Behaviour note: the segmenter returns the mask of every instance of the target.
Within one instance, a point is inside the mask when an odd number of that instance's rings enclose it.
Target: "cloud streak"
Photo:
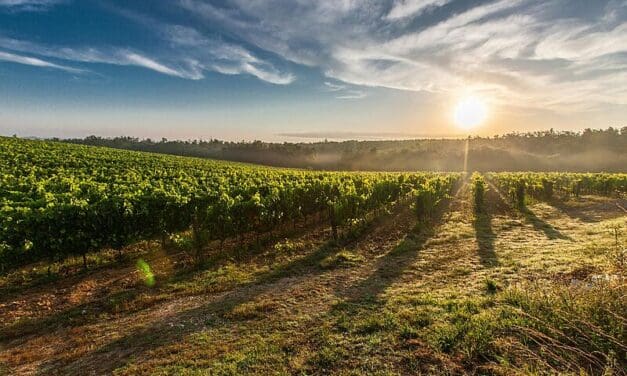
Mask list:
[[[215,24],[249,44],[278,55],[291,62],[319,68],[327,78],[353,85],[455,94],[471,90],[487,95],[498,103],[566,111],[585,110],[595,106],[627,104],[627,78],[624,73],[627,53],[627,2],[609,0],[575,5],[565,0],[546,2],[538,0],[506,0],[482,2],[478,4],[440,0],[353,1],[227,0],[220,6],[202,0],[179,0],[179,6],[208,24]],[[450,5],[456,7],[445,17],[423,17],[429,12]],[[420,23],[411,22],[420,18]]]
[[[172,43],[176,50],[184,50],[189,59],[193,59],[196,69],[201,70],[213,71],[228,75],[249,74],[263,81],[279,85],[291,84],[295,78],[293,74],[279,71],[271,63],[260,59],[241,46],[218,39],[206,37],[194,28],[180,25],[158,25],[164,35],[165,39]]]
[[[574,4],[566,0],[485,0],[465,1],[443,0],[227,0],[219,2],[204,0],[176,0],[169,4],[184,17],[138,14],[124,8],[115,13],[142,27],[158,41],[151,45],[139,44],[133,46],[53,45],[0,36],[1,61],[74,72],[80,70],[69,65],[98,63],[139,67],[180,79],[201,80],[212,72],[228,75],[246,75],[274,85],[289,85],[298,78],[288,68],[296,64],[322,72],[325,91],[339,99],[356,99],[366,97],[368,87],[381,87],[409,91],[424,91],[452,96],[469,91],[476,91],[498,103],[533,108],[547,108],[557,111],[586,111],[599,105],[627,105],[627,0],[601,0]],[[29,10],[45,9],[68,0],[0,0],[0,9]]]
[[[116,62],[120,65],[126,65],[125,62],[129,65],[134,65],[152,70],[167,75],[191,79],[201,79],[203,76],[193,70],[185,72],[168,67],[152,59],[133,52],[124,52],[118,55],[122,58]]]
[[[57,64],[40,59],[37,58],[19,55],[6,52],[0,51],[0,61],[8,62],[31,66],[56,69],[72,73],[81,73],[85,72],[84,70]]]
[[[259,79],[273,84],[284,85],[293,82],[295,78],[292,74],[279,71],[270,63],[256,57],[243,47],[218,40],[206,38],[192,28],[182,26],[158,25],[158,30],[166,41],[170,44],[170,48],[161,53],[166,56],[170,56],[169,62],[164,62],[133,49],[106,47],[102,48],[88,47],[69,47],[49,46],[10,38],[0,37],[0,47],[6,49],[39,56],[81,63],[100,63],[123,66],[137,66],[167,75],[186,79],[197,80],[204,79],[204,71],[212,71],[228,75],[249,74]],[[79,70],[53,64],[46,64],[40,59],[35,59],[43,64],[33,64],[24,59],[14,58],[13,62],[21,63],[41,67],[45,66],[65,70],[69,72]],[[8,57],[2,60],[8,61]]]
[[[335,93],[337,99],[361,99],[367,97],[367,92],[353,88],[350,88],[346,85],[327,81],[324,82],[325,90],[331,92]]]
[[[98,63],[125,66],[134,66],[146,68],[160,73],[172,76],[189,79],[199,79],[203,77],[194,69],[193,64],[188,63],[184,66],[177,68],[173,68],[163,64],[154,59],[143,54],[132,50],[120,48],[77,48],[50,46],[9,38],[0,37],[0,47],[9,50],[50,58],[81,63]],[[43,67],[51,67],[61,69],[68,71],[79,71],[79,69],[70,68],[54,64],[45,65],[39,64],[28,64],[27,60],[14,61],[14,62]],[[35,60],[45,62],[38,58],[32,58]]]
[[[65,0],[0,0],[0,9],[6,9],[12,12],[26,12],[43,11],[47,10],[52,7],[61,3],[65,2]]]
[[[385,19],[392,20],[403,19],[412,16],[419,16],[427,10],[443,6],[451,2],[451,0],[401,0],[394,3],[393,7],[387,15]]]
[[[166,75],[184,79],[197,80],[205,78],[205,72],[215,72],[228,75],[251,75],[263,81],[279,85],[288,85],[296,79],[293,74],[277,69],[272,62],[259,58],[242,46],[231,42],[227,42],[218,36],[207,37],[191,26],[172,24],[155,19],[148,15],[136,13],[126,9],[108,5],[107,9],[143,27],[149,33],[156,35],[163,40],[160,44],[149,46],[151,51],[147,52],[132,47],[102,46],[65,46],[41,44],[19,39],[3,37],[0,32],[0,48],[23,54],[39,56],[34,60],[11,58],[13,62],[34,66],[56,68],[71,72],[73,68],[50,63],[46,64],[44,59],[51,58],[85,64],[97,63],[124,66],[136,66]],[[0,0],[0,6],[13,10],[42,10],[70,0]]]

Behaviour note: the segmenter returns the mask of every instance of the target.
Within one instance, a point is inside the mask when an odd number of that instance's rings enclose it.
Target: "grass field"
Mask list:
[[[0,167],[0,376],[200,375],[345,376],[627,376],[627,0],[313,0],[156,0],[148,1],[0,0]]]
[[[448,201],[442,203],[433,222],[419,225],[408,205],[398,205],[390,214],[378,217],[338,241],[330,240],[329,227],[315,223],[284,230],[280,239],[248,244],[227,241],[226,251],[213,250],[205,264],[199,268],[174,246],[164,251],[157,242],[147,241],[128,247],[124,261],[107,252],[89,255],[90,270],[82,270],[80,260],[71,259],[56,265],[50,277],[43,266],[31,265],[0,277],[0,374],[260,374],[518,374],[591,373],[624,374],[626,342],[625,323],[624,247],[627,241],[627,203],[624,199],[590,196],[530,204],[524,212],[513,209],[493,185],[488,188],[484,213],[474,213],[469,183],[464,183]]]

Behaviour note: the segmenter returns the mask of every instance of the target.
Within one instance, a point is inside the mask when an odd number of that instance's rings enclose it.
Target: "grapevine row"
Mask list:
[[[585,194],[591,194],[607,196],[619,196],[627,193],[627,174],[620,173],[547,173],[517,172],[515,173],[493,173],[487,174],[488,178],[503,192],[507,193],[511,201],[520,207],[524,206],[526,195],[538,200],[551,200],[555,195],[566,196],[579,196]]]
[[[176,157],[12,138],[0,138],[0,265],[11,265],[41,259],[58,260],[71,255],[81,255],[107,247],[119,249],[138,240],[164,238],[174,233],[191,229],[198,250],[212,240],[222,240],[251,232],[264,233],[284,223],[297,221],[314,214],[325,215],[334,233],[365,215],[413,193],[417,198],[428,193],[436,202],[448,192],[456,178],[455,174],[391,173],[341,173],[278,169],[200,159]],[[420,212],[427,216],[431,208],[427,205]]]

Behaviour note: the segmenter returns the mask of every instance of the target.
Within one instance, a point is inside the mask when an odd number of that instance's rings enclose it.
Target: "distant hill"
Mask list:
[[[128,137],[105,138],[90,136],[83,139],[55,140],[72,143],[186,156],[202,157],[286,167],[294,167],[329,170],[374,170],[397,171],[425,170],[462,171],[466,139],[424,139],[408,140],[321,142],[311,143],[228,142],[217,140],[163,140],[158,141]],[[603,130],[587,129],[581,132],[562,132],[548,131],[528,133],[515,133],[492,137],[469,138],[468,169],[482,171],[594,171],[627,172],[627,128],[610,128]]]

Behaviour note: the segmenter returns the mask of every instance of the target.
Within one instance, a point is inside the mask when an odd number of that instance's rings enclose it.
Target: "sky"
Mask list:
[[[177,139],[218,138],[227,140],[314,141],[318,138],[343,139],[377,139],[487,135],[540,130],[573,130],[627,126],[627,0],[222,0],[161,0],[139,1],[87,0],[0,0],[0,134],[43,137],[124,136]],[[487,108],[487,119],[475,129],[460,129],[453,120],[455,105],[466,98],[479,98]]]

